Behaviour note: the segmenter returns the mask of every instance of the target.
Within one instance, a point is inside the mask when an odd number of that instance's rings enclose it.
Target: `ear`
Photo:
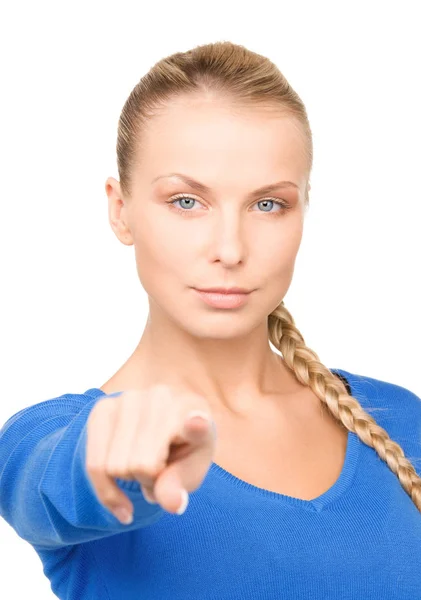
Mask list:
[[[133,245],[133,240],[128,223],[127,202],[122,193],[119,181],[112,177],[109,177],[106,181],[105,188],[108,199],[108,216],[110,225],[118,239],[125,245]]]

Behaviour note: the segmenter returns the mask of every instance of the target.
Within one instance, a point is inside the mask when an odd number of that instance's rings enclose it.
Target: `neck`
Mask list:
[[[158,383],[173,386],[179,389],[188,389],[204,396],[215,411],[233,416],[247,416],[260,407],[262,401],[272,402],[275,396],[294,393],[302,388],[292,372],[287,368],[281,356],[272,351],[269,344],[267,326],[266,322],[243,336],[234,338],[198,338],[168,322],[162,324],[149,318],[138,347],[116,375],[115,386],[124,383],[124,389],[147,387]]]

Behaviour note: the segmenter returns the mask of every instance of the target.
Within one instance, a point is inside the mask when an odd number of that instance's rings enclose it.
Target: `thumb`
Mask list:
[[[157,502],[168,512],[182,514],[186,509],[188,502],[188,492],[197,489],[205,477],[211,465],[216,437],[216,426],[211,422],[192,416],[186,419],[182,436],[186,444],[181,448],[172,453],[171,461],[163,470],[156,479],[153,492]]]

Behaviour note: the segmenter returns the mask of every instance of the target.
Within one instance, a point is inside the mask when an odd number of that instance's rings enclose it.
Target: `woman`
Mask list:
[[[69,394],[23,409],[2,427],[0,442],[1,486],[0,509],[3,518],[38,552],[54,593],[60,598],[172,598],[314,598],[416,598],[421,588],[421,469],[421,399],[401,386],[325,366],[305,343],[282,299],[291,282],[309,200],[312,147],[311,131],[303,103],[273,63],[241,46],[227,42],[204,45],[163,59],[146,74],[130,94],[119,121],[117,155],[120,180],[106,180],[110,224],[121,243],[134,246],[138,276],[149,297],[149,319],[136,350],[107,382],[82,394]],[[210,427],[188,416],[199,409],[215,424],[216,438]],[[242,288],[234,293],[210,292],[208,288]],[[126,522],[118,507],[129,512]]]

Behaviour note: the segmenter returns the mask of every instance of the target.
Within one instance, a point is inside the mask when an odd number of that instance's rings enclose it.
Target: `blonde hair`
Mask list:
[[[165,108],[171,100],[189,94],[199,95],[209,93],[225,98],[236,106],[267,108],[295,119],[305,142],[303,146],[310,175],[313,159],[312,134],[304,104],[274,63],[265,57],[228,41],[222,41],[198,46],[186,52],[179,52],[160,60],[139,81],[126,101],[119,119],[117,141],[117,161],[122,193],[129,198],[131,194],[132,173],[141,156],[142,132],[151,118]],[[403,451],[362,407],[340,375],[335,374],[321,363],[316,353],[306,346],[303,337],[295,325],[294,320],[282,301],[268,317],[269,341],[281,352],[286,364],[300,383],[310,387],[320,400],[322,409],[330,411],[338,422],[357,435],[367,445],[374,448],[380,457],[397,476],[402,486],[421,513],[421,479]],[[306,208],[308,203],[308,182],[305,193]]]

